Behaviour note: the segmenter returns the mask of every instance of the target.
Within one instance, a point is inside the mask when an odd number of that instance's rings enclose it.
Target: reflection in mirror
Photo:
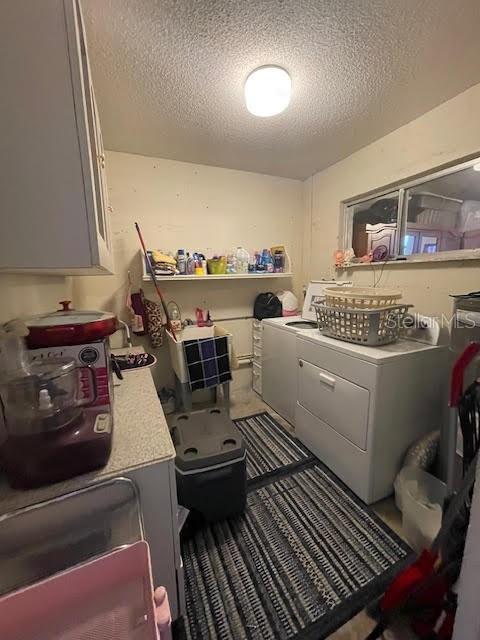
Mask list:
[[[396,192],[348,206],[348,216],[352,223],[352,234],[351,245],[355,254],[358,258],[371,253],[376,261],[383,260],[396,255],[398,208],[399,196],[398,191]]]
[[[433,254],[444,251],[480,248],[480,166],[478,165],[423,183],[406,191],[407,215],[406,231],[401,243],[401,251],[403,255],[422,254]]]

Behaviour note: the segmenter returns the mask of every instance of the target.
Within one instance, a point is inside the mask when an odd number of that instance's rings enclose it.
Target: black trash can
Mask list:
[[[171,428],[172,437],[176,450],[176,474],[178,501],[182,506],[200,513],[209,522],[220,520],[243,512],[246,504],[246,450],[242,437],[225,410],[215,408],[181,415],[176,418]]]

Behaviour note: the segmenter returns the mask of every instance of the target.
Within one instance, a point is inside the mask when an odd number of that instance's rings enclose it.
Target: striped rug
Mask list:
[[[312,453],[290,434],[271,416],[266,411],[233,421],[240,431],[244,439],[247,451],[247,477],[250,485],[257,485],[273,477],[296,469],[316,459]]]
[[[189,640],[319,640],[326,638],[383,591],[394,574],[407,560],[410,550],[385,524],[323,465],[318,462],[249,492],[246,512],[242,515],[188,532],[181,543],[185,574],[187,614],[184,624],[176,629],[176,637]]]

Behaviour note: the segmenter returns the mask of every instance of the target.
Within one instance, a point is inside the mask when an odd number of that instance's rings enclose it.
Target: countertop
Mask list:
[[[154,384],[150,369],[142,369],[124,373],[124,379],[119,386],[114,386],[114,429],[112,453],[106,466],[95,471],[59,483],[33,490],[15,490],[9,487],[5,478],[0,475],[0,515],[34,504],[41,502],[104,480],[126,475],[133,470],[175,458],[175,449],[172,442],[165,417]],[[141,352],[140,348],[133,348],[128,351]],[[114,353],[124,353],[126,350],[115,350]]]

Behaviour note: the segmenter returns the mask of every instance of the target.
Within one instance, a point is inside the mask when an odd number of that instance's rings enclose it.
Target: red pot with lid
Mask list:
[[[38,348],[73,345],[88,343],[100,340],[114,333],[117,329],[117,320],[114,314],[101,311],[75,310],[70,308],[71,301],[61,301],[62,309],[49,313],[26,318],[25,323],[29,330],[29,335],[25,338],[29,348]]]

